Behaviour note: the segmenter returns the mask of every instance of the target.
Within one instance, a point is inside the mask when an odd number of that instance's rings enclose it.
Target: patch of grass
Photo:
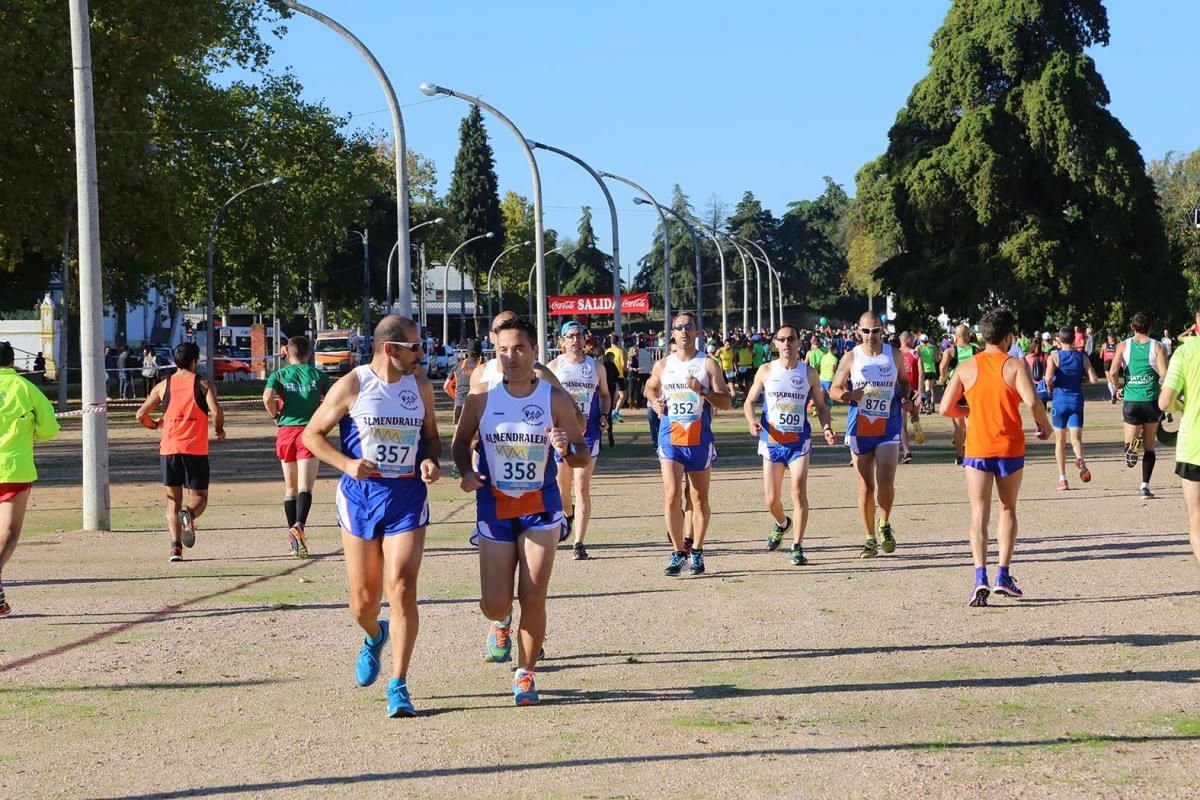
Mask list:
[[[1140,719],[1140,723],[1169,727],[1176,734],[1188,736],[1200,736],[1200,714],[1188,714],[1180,712],[1171,712],[1151,715]]]
[[[686,715],[669,719],[670,724],[676,727],[688,729],[697,729],[721,731],[732,731],[749,727],[754,724],[752,720],[738,719],[719,719],[715,717]]]
[[[1024,713],[1029,710],[1027,706],[1014,702],[1002,701],[996,704],[998,709],[1003,715],[1010,716]]]
[[[928,682],[933,682],[952,681],[978,673],[978,664],[961,664],[953,666],[942,672],[929,675],[919,679]]]
[[[1059,737],[1062,741],[1056,741],[1042,746],[1048,751],[1061,751],[1079,747],[1098,748],[1104,748],[1112,744],[1112,739],[1109,735],[1080,732],[1069,732]]]
[[[917,744],[913,749],[919,752],[941,752],[947,750],[951,746],[961,741],[955,737],[943,737],[929,741]]]

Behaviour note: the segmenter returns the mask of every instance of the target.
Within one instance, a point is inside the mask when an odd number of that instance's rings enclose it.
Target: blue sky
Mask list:
[[[429,102],[416,88],[425,80],[483,97],[513,119],[525,135],[575,153],[598,169],[631,177],[664,201],[678,182],[699,211],[716,195],[732,208],[748,188],[778,216],[791,201],[815,197],[828,174],[852,193],[856,169],[884,150],[888,128],[914,84],[927,72],[930,40],[950,5],[944,0],[830,2],[759,0],[737,3],[659,0],[413,3],[378,0],[306,0],[353,31],[372,49],[392,79],[402,105],[409,148],[435,160],[444,192],[453,167],[459,121],[468,109],[460,100],[442,98]],[[1200,28],[1200,4],[1175,0],[1109,0],[1111,44],[1092,53],[1112,95],[1111,109],[1137,139],[1146,160],[1200,146],[1200,108],[1194,100],[1199,70],[1194,63],[1194,32]],[[284,39],[276,41],[272,69],[292,68],[309,97],[353,118],[351,126],[391,129],[382,93],[361,57],[336,34],[306,16],[295,16]],[[592,205],[600,246],[609,251],[611,239],[602,196],[586,173],[560,157],[539,153],[546,208],[545,225],[574,236],[581,205]],[[632,191],[613,183],[620,221],[623,271],[629,271],[649,248],[655,223],[653,211],[632,205]],[[515,139],[497,121],[487,120],[501,188],[531,195],[529,170]]]

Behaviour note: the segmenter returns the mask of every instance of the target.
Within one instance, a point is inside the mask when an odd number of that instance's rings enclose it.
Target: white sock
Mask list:
[[[1107,384],[1108,389],[1110,393],[1110,397],[1115,397],[1116,390],[1115,385],[1111,380]]]
[[[1149,487],[1149,483],[1144,481],[1140,484],[1140,488],[1144,489],[1148,489]]]
[[[1059,480],[1062,481],[1066,481],[1068,477],[1064,474],[1060,474]]]

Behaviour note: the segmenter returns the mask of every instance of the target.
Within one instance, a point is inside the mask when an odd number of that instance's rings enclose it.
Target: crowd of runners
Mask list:
[[[985,606],[993,593],[1019,599],[1023,593],[1010,571],[1017,533],[1017,502],[1027,452],[1021,406],[1031,414],[1037,439],[1054,437],[1059,489],[1068,490],[1067,445],[1080,481],[1092,480],[1084,452],[1084,383],[1107,378],[1110,402],[1123,401],[1125,463],[1141,469],[1140,493],[1150,499],[1157,427],[1164,413],[1181,415],[1176,452],[1194,553],[1200,562],[1200,403],[1182,404],[1183,396],[1200,388],[1200,313],[1172,358],[1172,339],[1154,340],[1146,314],[1132,315],[1129,337],[1101,342],[1076,326],[1030,336],[1018,331],[1010,310],[986,311],[975,328],[962,324],[944,336],[906,330],[893,337],[877,313],[867,311],[852,328],[781,326],[772,332],[718,334],[703,331],[693,313],[673,317],[669,341],[596,339],[581,322],[567,321],[557,332],[554,359],[540,364],[535,328],[509,311],[493,319],[485,346],[471,346],[440,387],[453,401],[450,456],[461,491],[475,495],[476,513],[469,543],[479,550],[480,606],[487,623],[486,661],[516,661],[513,695],[518,706],[538,703],[535,674],[547,630],[546,600],[558,545],[570,537],[573,559],[587,561],[593,471],[622,409],[645,407],[663,488],[663,517],[670,548],[664,575],[704,574],[715,444],[714,414],[739,406],[762,463],[764,505],[771,521],[764,547],[774,552],[791,532],[790,563],[807,565],[803,544],[809,520],[807,485],[815,419],[826,447],[844,442],[856,480],[864,559],[896,551],[898,538],[891,521],[897,470],[924,440],[919,417],[937,412],[953,421],[955,462],[964,468],[970,512],[968,535],[974,570],[969,606]],[[308,558],[307,525],[320,461],[341,473],[333,497],[347,571],[349,609],[365,636],[355,665],[358,685],[371,685],[381,673],[384,646],[393,641],[387,704],[390,717],[416,714],[406,680],[418,630],[417,584],[429,518],[428,486],[442,478],[443,435],[435,415],[435,388],[421,367],[425,339],[413,320],[388,315],[375,328],[372,358],[335,382],[310,365],[310,341],[298,336],[287,343],[287,365],[270,375],[262,406],[277,427],[275,451],[283,473],[283,520],[291,553]],[[160,460],[171,562],[195,545],[197,522],[208,504],[210,436],[224,440],[224,416],[214,385],[198,373],[199,349],[187,342],[175,349],[176,372],[153,387],[135,416],[146,427],[161,431]],[[0,573],[15,549],[33,479],[33,441],[55,436],[59,427],[45,395],[12,371],[13,349],[0,342]],[[997,572],[991,581],[987,561],[993,492],[998,496]],[[836,430],[831,409],[847,406],[844,430]],[[11,613],[0,581],[0,617]],[[392,614],[380,617],[385,592]],[[784,477],[792,509],[785,509]]]

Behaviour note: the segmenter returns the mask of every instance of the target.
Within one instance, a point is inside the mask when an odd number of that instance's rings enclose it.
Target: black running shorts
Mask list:
[[[1123,419],[1126,424],[1137,425],[1159,423],[1163,413],[1159,410],[1157,403],[1153,401],[1124,401],[1123,406]]]
[[[1175,470],[1175,473],[1184,480],[1195,482],[1200,481],[1200,466],[1184,462],[1177,462]]]
[[[172,454],[174,455],[160,455],[160,462],[163,485],[171,487],[184,486],[193,490],[207,490],[209,486],[210,473],[209,456],[203,455]]]

